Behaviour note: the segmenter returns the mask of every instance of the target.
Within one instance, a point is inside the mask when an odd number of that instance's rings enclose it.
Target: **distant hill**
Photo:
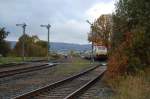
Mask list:
[[[52,42],[51,45],[51,49],[55,51],[62,52],[66,52],[70,50],[80,51],[84,51],[89,50],[91,49],[91,45],[89,44],[76,44],[68,43],[56,42]],[[12,49],[13,48],[14,48],[16,44],[16,41],[9,41]]]
[[[16,43],[16,41],[7,41],[10,43],[10,47],[13,48],[15,47]]]
[[[90,44],[86,44],[82,45],[78,44],[64,43],[58,42],[52,42],[51,44],[51,48],[56,51],[65,51],[63,52],[71,50],[81,51],[90,50]]]

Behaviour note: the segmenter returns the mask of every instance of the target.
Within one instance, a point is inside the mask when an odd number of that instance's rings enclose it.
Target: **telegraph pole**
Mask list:
[[[92,40],[92,46],[91,44],[92,50],[91,61],[94,62],[94,45]],[[87,23],[91,25],[92,28],[93,26],[93,24],[88,20],[86,20]],[[93,37],[93,31],[91,31],[92,35]]]
[[[16,24],[16,26],[21,26],[23,29],[23,34],[22,47],[22,53],[23,61],[25,61],[25,43],[24,42],[25,38],[24,38],[26,31],[26,26],[28,26],[24,23],[22,24]]]
[[[48,41],[47,42],[48,52],[47,57],[48,55],[48,62],[49,60],[50,48],[50,42],[49,38],[50,32],[49,34],[51,25],[49,24],[47,25],[39,25],[42,27],[46,27],[48,31]]]

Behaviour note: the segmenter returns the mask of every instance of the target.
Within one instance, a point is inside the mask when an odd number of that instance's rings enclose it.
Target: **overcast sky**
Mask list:
[[[89,24],[87,24],[85,20],[89,20],[92,22],[102,14],[106,14],[111,13],[114,11],[114,6],[115,0],[0,0],[0,27],[6,27],[6,30],[10,32],[9,37],[8,35],[7,40],[13,41],[17,41],[18,37],[22,35],[22,28],[20,27],[16,27],[15,24],[17,23],[21,23],[25,22],[28,26],[27,25],[26,33],[30,35],[38,35],[39,39],[46,40],[47,38],[47,31],[45,28],[41,28],[40,25],[42,24],[46,24],[50,23],[52,25],[50,33],[50,41],[55,42],[62,42],[73,43],[86,44],[88,43],[87,38],[87,33],[89,32],[90,28]]]

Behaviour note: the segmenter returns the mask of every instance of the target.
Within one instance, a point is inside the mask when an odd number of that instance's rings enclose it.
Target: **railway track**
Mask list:
[[[95,66],[90,68],[89,69],[84,71],[80,73],[67,78],[63,80],[58,81],[54,83],[48,85],[44,87],[38,88],[40,89],[34,90],[32,91],[21,95],[13,98],[16,99],[76,99],[77,95],[78,97],[80,93],[81,94],[93,84],[100,78],[102,77],[105,71],[106,70],[101,70],[101,67],[99,66]]]
[[[9,70],[1,71],[0,74],[0,78],[8,77],[9,76],[13,76],[17,74],[20,74],[29,72],[39,70],[48,68],[56,65],[56,64],[51,65],[44,63],[46,64],[42,64],[30,67],[22,68],[13,70]]]
[[[15,66],[27,64],[31,62],[43,62],[48,60],[45,59],[42,59],[38,60],[32,60],[18,63],[14,62],[5,64],[0,64],[0,67],[4,67]]]

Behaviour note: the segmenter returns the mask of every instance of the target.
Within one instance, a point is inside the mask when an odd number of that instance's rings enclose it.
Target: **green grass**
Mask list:
[[[0,57],[0,64],[5,64],[15,62],[21,62],[22,60],[22,58],[20,57]]]
[[[89,67],[93,65],[93,66],[97,65],[97,63],[91,64],[91,62],[90,61],[79,58],[75,58],[70,61],[66,63],[62,64],[60,64],[59,69],[60,70],[54,73],[57,74],[72,74],[74,72],[82,70]]]
[[[22,57],[0,57],[0,64],[5,64],[14,62],[19,63],[19,62],[23,62],[23,61]],[[32,57],[27,57],[26,56],[25,61],[29,61],[36,58]]]

